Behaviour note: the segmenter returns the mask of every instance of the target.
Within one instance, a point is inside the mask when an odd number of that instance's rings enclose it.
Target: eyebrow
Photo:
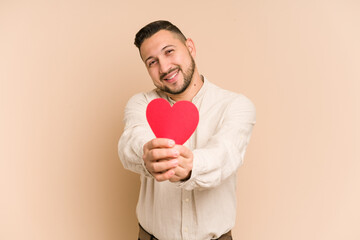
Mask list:
[[[167,45],[160,50],[162,51],[169,47],[176,47],[173,45]],[[145,64],[149,59],[154,58],[153,56],[149,56],[145,61]]]

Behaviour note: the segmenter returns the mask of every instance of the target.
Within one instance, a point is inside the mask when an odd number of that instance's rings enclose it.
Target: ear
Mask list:
[[[196,56],[196,50],[195,45],[192,39],[190,38],[189,37],[186,41],[186,43],[185,43],[189,51],[193,58],[194,57]]]

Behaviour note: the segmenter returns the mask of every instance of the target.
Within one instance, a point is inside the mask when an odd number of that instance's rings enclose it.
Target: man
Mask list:
[[[221,89],[210,82],[199,73],[194,60],[196,53],[194,42],[190,38],[186,38],[177,27],[167,21],[156,21],[147,25],[136,34],[135,43],[139,50],[141,57],[156,88],[149,92],[135,95],[129,101],[125,109],[125,129],[119,141],[118,149],[120,158],[125,168],[140,174],[141,186],[137,208],[137,215],[140,227],[139,239],[181,240],[232,239],[231,230],[235,224],[236,212],[236,174],[238,167],[242,164],[245,151],[255,120],[255,107],[245,96]],[[191,101],[197,106],[200,116],[199,124],[195,132],[184,145],[176,145],[173,140],[156,138],[152,132],[146,120],[146,108],[148,103],[155,98],[164,98],[171,104],[181,100]]]

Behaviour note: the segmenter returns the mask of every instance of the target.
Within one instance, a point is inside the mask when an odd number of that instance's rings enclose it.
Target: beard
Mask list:
[[[195,68],[195,62],[192,56],[189,54],[191,59],[191,63],[189,67],[186,71],[183,71],[181,67],[179,66],[176,68],[183,73],[184,81],[182,85],[179,89],[171,89],[167,86],[161,87],[158,86],[159,89],[167,93],[175,95],[183,93],[189,86],[192,80]],[[173,69],[168,72],[174,71],[174,69]]]

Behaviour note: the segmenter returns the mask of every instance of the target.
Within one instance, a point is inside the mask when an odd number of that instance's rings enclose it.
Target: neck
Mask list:
[[[201,88],[203,84],[203,80],[201,75],[198,72],[196,68],[193,75],[193,78],[190,84],[186,90],[183,93],[179,94],[172,94],[166,93],[170,98],[177,102],[178,101],[186,100],[187,101],[192,101],[193,97],[194,98]]]

